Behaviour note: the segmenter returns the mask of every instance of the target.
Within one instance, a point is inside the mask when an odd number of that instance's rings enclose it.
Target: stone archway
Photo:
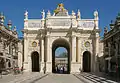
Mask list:
[[[55,60],[55,50],[59,47],[64,47],[67,51],[68,56],[67,59],[68,57],[67,62],[68,62],[67,65],[67,69],[66,73],[69,74],[70,72],[70,46],[68,41],[64,39],[61,38],[56,40],[52,43],[52,72],[55,73],[56,73],[56,69]]]
[[[32,72],[39,72],[40,71],[39,64],[39,53],[36,51],[35,51],[31,54],[32,66]]]
[[[85,51],[83,54],[83,71],[86,72],[90,72],[91,70],[91,53],[89,51]]]

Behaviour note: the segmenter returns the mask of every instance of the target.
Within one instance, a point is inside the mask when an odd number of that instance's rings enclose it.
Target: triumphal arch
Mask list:
[[[79,69],[84,69],[82,70],[88,72],[92,71],[96,71],[97,69],[97,61],[96,56],[98,56],[99,52],[99,38],[98,13],[96,10],[94,13],[94,18],[92,19],[82,19],[81,16],[80,9],[76,14],[73,10],[70,15],[67,9],[65,9],[63,4],[62,3],[58,5],[58,7],[54,10],[53,15],[49,10],[45,13],[44,9],[41,13],[42,17],[43,18],[33,19],[28,18],[28,11],[25,12],[24,17],[25,15],[24,22],[24,31],[23,29],[24,35],[24,59],[23,64],[25,71],[29,71],[30,72],[34,71],[43,72],[44,69],[47,72],[53,72],[54,74],[55,66],[55,50],[59,47],[63,47],[67,49],[68,55],[68,62],[67,69],[68,67],[67,73],[70,73],[79,72]]]

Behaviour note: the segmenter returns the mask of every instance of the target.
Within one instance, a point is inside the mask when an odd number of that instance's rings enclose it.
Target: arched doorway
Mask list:
[[[39,56],[38,52],[34,51],[36,52],[34,52],[31,54],[32,66],[32,72],[39,72],[40,68],[39,67]]]
[[[66,71],[65,70],[62,72],[64,75],[66,72],[68,74],[70,73],[70,46],[69,46],[69,43],[65,39],[62,39],[62,38],[55,40],[52,45],[52,71],[53,73],[62,73],[60,71],[61,68],[63,68],[66,69]],[[57,58],[55,57],[55,51],[56,51],[56,49],[58,49],[60,46],[61,48],[65,48],[67,50],[67,57],[64,58]],[[58,63],[55,62],[58,61]],[[65,60],[63,61],[63,60]],[[59,61],[58,60],[59,60]]]
[[[86,72],[90,72],[91,70],[91,55],[89,51],[85,51],[83,54],[83,71]]]

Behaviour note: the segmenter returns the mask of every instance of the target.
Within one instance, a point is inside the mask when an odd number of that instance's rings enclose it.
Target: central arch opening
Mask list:
[[[69,74],[70,72],[70,50],[69,43],[64,39],[58,39],[54,41],[52,45],[52,72],[54,73]]]

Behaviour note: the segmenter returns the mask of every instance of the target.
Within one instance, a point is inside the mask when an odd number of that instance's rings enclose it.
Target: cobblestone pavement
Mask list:
[[[36,78],[37,80],[37,77],[41,78],[47,75],[48,74],[45,74],[37,72],[35,73],[36,72],[32,72],[30,73],[26,72],[26,73],[16,75],[10,74],[1,76],[3,77],[1,78],[0,79],[0,83],[29,83],[35,80]]]
[[[106,78],[95,75],[88,73],[83,73],[85,72],[79,74],[75,74],[75,76],[79,78],[83,77],[87,80],[92,81],[90,82],[88,83],[119,83],[111,80],[106,79]]]
[[[30,72],[32,73],[27,73],[15,75],[11,74],[7,75],[2,75],[4,76],[0,79],[0,83],[119,83],[111,80],[109,80],[103,77],[99,76],[89,73],[86,73],[82,72],[84,73],[72,74],[45,74],[37,72],[38,73]]]
[[[74,75],[70,74],[49,74],[49,75],[39,80],[39,79],[33,82],[36,83],[86,83],[86,82],[75,77]]]

